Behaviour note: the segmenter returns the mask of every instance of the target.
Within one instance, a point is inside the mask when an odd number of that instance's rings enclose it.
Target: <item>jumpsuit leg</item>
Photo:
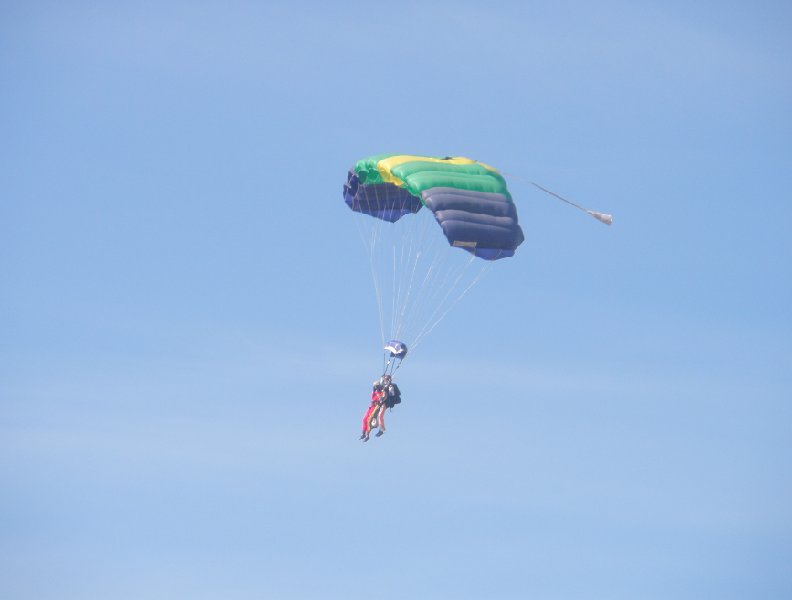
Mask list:
[[[377,409],[377,416],[379,432],[377,433],[377,437],[383,434],[386,429],[384,421],[384,416],[386,407],[383,402]]]
[[[363,434],[368,435],[370,432],[370,421],[374,410],[375,410],[376,406],[370,406],[367,410],[364,416],[362,424],[362,430]]]

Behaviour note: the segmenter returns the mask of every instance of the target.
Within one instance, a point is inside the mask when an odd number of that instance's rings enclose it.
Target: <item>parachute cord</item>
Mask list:
[[[391,374],[394,375],[396,370],[397,371],[400,368],[402,364],[404,359],[400,359],[399,363],[394,367],[396,368],[392,369]]]
[[[547,189],[536,183],[530,180],[529,183],[544,192],[551,195],[560,200],[584,212],[589,212],[585,208],[567,199],[552,191]]]
[[[408,265],[412,265],[404,299],[399,304],[400,308],[397,320],[397,325],[394,334],[397,339],[401,339],[404,328],[405,319],[408,314],[408,309],[411,309],[411,301],[416,269],[418,263],[421,258],[425,244],[423,243],[427,229],[428,228],[419,221],[419,226],[414,235],[409,238],[409,245],[407,242],[406,235],[403,239],[403,246],[408,246],[407,259],[403,266],[403,270],[406,275]]]
[[[427,287],[427,297],[426,304],[433,307],[432,312],[428,314],[427,318],[422,324],[421,332],[431,323],[437,313],[441,311],[468,268],[472,264],[473,260],[469,260],[463,263],[456,269],[446,268],[447,264],[452,257],[449,253],[441,254],[437,253],[435,257],[432,268],[433,270],[433,275],[432,279],[426,279],[430,283]],[[445,292],[445,296],[441,296]]]
[[[394,358],[388,361],[383,370],[383,376],[387,375],[392,377],[395,373],[401,366],[404,359],[399,359],[398,357],[394,357]],[[390,366],[390,372],[387,370]]]
[[[374,254],[372,249],[370,256],[370,268],[374,284],[378,307],[381,336],[381,343],[384,344],[385,333],[384,332],[384,326],[383,303],[378,279],[374,263]]]
[[[426,248],[435,245],[426,243],[434,237],[430,233],[435,233],[434,228],[435,220],[428,218],[418,218],[408,227],[404,228],[401,244],[408,249],[403,267],[403,275],[400,280],[406,282],[406,288],[402,297],[400,289],[399,309],[394,334],[397,339],[401,339],[405,336],[409,336],[411,329],[411,322],[426,304],[422,302],[421,296],[414,294],[415,283],[419,265],[423,260],[426,254]],[[427,274],[431,275],[431,264]],[[410,269],[408,278],[408,266]]]
[[[398,327],[396,331],[396,338],[400,339],[406,311],[409,304],[411,295],[412,293],[416,270],[418,262],[421,256],[421,252],[419,249],[416,253],[411,272],[406,296],[404,302],[401,306],[401,311],[398,322]]]
[[[413,351],[417,348],[424,337],[428,336],[434,329],[438,325],[442,322],[449,312],[454,308],[456,304],[464,298],[467,294],[479,281],[485,272],[482,270],[478,277],[454,300],[442,314],[429,328],[422,332],[413,344]]]
[[[404,236],[401,246],[400,261],[400,269],[398,297],[398,302],[394,316],[394,328],[393,333],[396,339],[399,339],[404,308],[407,306],[409,299],[409,280],[405,289],[402,288],[402,283],[405,279],[405,275],[414,250],[414,236],[409,238],[409,243],[405,243],[407,236]],[[405,295],[406,296],[402,297],[403,290]]]
[[[441,268],[449,259],[446,247],[441,247],[439,243],[434,246],[434,251],[430,257],[422,280],[417,290],[413,303],[414,307],[429,307],[436,306],[437,302],[436,298],[446,287],[448,279],[452,277],[454,272]],[[410,310],[409,318],[404,328],[408,332],[413,330],[414,325],[422,327],[426,324],[421,318],[420,323],[415,323],[424,311],[416,310]],[[429,232],[429,225],[433,225],[433,221],[427,219],[427,226],[424,230],[425,235]],[[421,259],[426,255],[422,252]]]
[[[464,274],[465,270],[471,265],[476,256],[472,255],[470,259],[463,267],[456,276],[456,277],[452,285],[450,286],[440,302],[435,307],[426,323],[418,335],[415,342],[413,342],[413,346],[415,346],[423,335],[425,330],[434,319],[436,315],[442,308],[458,284]]]
[[[372,229],[372,239],[370,247],[370,266],[375,287],[375,291],[377,298],[380,324],[381,338],[381,345],[385,344],[385,314],[379,276],[375,264],[375,253],[380,236],[382,225],[382,220],[375,218]],[[379,192],[375,187],[375,194],[377,205],[380,205]],[[370,204],[367,207],[370,214],[371,208]],[[370,215],[373,219],[373,215]]]
[[[404,270],[406,275],[408,266],[412,266],[409,278],[405,277],[407,283],[406,294],[402,303],[397,325],[396,337],[400,339],[405,335],[410,335],[410,324],[420,312],[421,305],[421,294],[415,295],[414,290],[419,266],[424,263],[427,252],[427,248],[431,248],[433,244],[428,244],[429,240],[434,239],[435,229],[435,220],[424,215],[419,215],[423,218],[417,219],[416,227],[404,230],[409,232],[409,244],[405,244],[409,250]]]
[[[381,336],[384,345],[384,326],[382,300],[382,296],[375,266],[374,255],[377,239],[376,232],[373,228],[369,236],[365,233],[363,223],[367,215],[363,214],[358,214],[355,219],[357,229],[363,245],[367,251],[369,262],[369,269],[373,285],[378,308]]]
[[[489,263],[484,266],[472,282],[461,292],[459,296],[450,303],[446,309],[440,316],[428,329],[424,328],[412,345],[413,350],[417,347],[424,337],[430,334],[437,325],[442,321],[458,302],[462,300],[468,293],[489,271],[492,267],[492,263]],[[462,272],[454,285],[455,287],[462,275]],[[475,257],[475,256],[471,258],[471,263]]]
[[[396,248],[394,245],[393,250],[392,264],[393,270],[392,277],[393,277],[392,281],[391,308],[391,326],[390,331],[392,335],[395,328],[396,305],[397,293],[397,283],[396,285],[397,277],[396,254]]]
[[[519,175],[509,174],[504,173],[502,174],[512,178],[520,179],[529,183],[540,190],[573,207],[593,217],[603,223],[610,226],[613,220],[611,214],[603,213],[598,211],[590,210],[569,200],[554,192],[526,178]]]

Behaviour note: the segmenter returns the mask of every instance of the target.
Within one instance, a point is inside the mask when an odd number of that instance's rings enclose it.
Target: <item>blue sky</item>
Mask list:
[[[0,597],[12,599],[161,599],[510,598],[575,599],[789,598],[792,593],[792,407],[792,235],[791,9],[784,3],[506,2],[290,3],[6,2],[0,4],[0,585]],[[515,258],[499,262],[398,372],[405,402],[389,415],[389,434],[362,446],[356,438],[372,380],[381,364],[377,310],[365,253],[340,192],[347,169],[360,157],[385,151],[472,156],[506,172],[527,238]],[[610,230],[535,190],[530,180],[615,217]]]

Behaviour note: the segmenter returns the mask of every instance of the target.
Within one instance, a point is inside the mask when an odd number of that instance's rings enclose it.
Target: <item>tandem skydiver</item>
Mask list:
[[[378,429],[375,437],[379,437],[385,433],[386,429],[384,421],[384,415],[386,408],[392,408],[401,402],[401,393],[397,385],[392,382],[391,376],[386,374],[373,383],[370,406],[368,408],[364,416],[362,426],[362,432],[359,439],[365,442],[369,440],[372,427]]]

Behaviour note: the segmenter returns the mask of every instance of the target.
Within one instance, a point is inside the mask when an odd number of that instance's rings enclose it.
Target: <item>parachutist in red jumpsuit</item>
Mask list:
[[[376,436],[380,436],[385,432],[384,418],[385,400],[386,394],[379,382],[375,382],[371,397],[371,403],[365,414],[362,424],[362,432],[360,438],[364,442],[369,440],[370,432],[372,427],[377,427],[379,430]]]

